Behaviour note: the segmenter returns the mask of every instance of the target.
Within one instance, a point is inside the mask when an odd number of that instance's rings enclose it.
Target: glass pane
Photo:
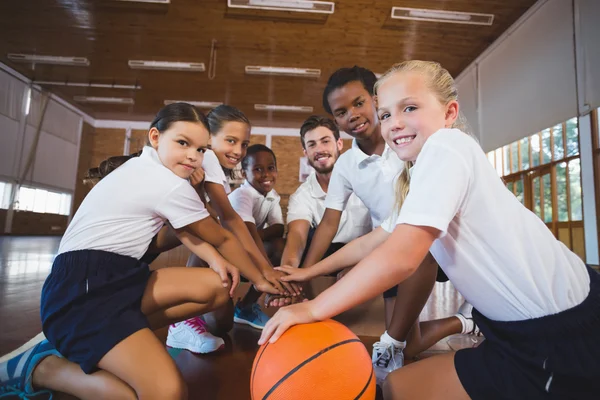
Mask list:
[[[563,133],[562,124],[559,124],[552,128],[552,132],[554,139],[554,160],[559,160],[564,158],[564,143],[562,133]]]
[[[34,202],[33,211],[39,213],[45,213],[46,205],[46,201],[48,192],[46,190],[40,189],[36,189],[35,192],[35,198]]]
[[[533,179],[533,202],[534,210],[535,214],[539,216],[541,219],[541,214],[540,193],[540,177],[537,177]]]
[[[572,118],[566,122],[566,128],[567,150],[567,156],[570,156],[579,154],[578,139],[578,131],[577,118]]]
[[[552,156],[551,139],[550,140],[551,134],[550,129],[546,129],[542,131],[542,144],[543,158],[542,163],[544,164],[548,163],[552,160]]]
[[[518,151],[518,142],[515,142],[510,145],[512,159],[511,172],[514,173],[519,171],[520,169]]]
[[[48,194],[46,202],[45,212],[48,213],[56,214],[60,214],[60,209],[61,195],[60,193],[52,192],[48,192]]]
[[[576,159],[569,162],[568,167],[569,171],[570,191],[571,213],[571,221],[577,221],[582,220],[582,201],[581,194],[580,171],[580,159]]]
[[[514,193],[514,183],[512,182],[510,182],[506,185],[508,190],[512,193]]]
[[[502,148],[500,148],[496,150],[496,169],[498,173],[499,176],[503,176],[502,161]]]
[[[521,170],[525,170],[529,169],[529,138],[525,138],[521,140],[521,150],[522,166]]]
[[[0,209],[8,209],[9,207],[11,193],[11,189],[12,185],[10,183],[4,182],[0,182]]]
[[[515,194],[518,199],[521,203],[524,203],[524,197],[523,184],[523,180],[519,180],[515,182],[516,187],[515,190]]]
[[[61,203],[60,207],[59,214],[64,215],[69,215],[70,213],[71,207],[72,195],[68,194],[61,194]]]
[[[556,165],[557,194],[558,222],[564,222],[569,220],[568,210],[567,195],[566,172],[567,164],[564,162]]]
[[[17,196],[17,202],[15,205],[15,209],[26,211],[32,211],[33,209],[35,197],[35,189],[26,187],[21,187]]]
[[[510,147],[507,145],[503,147],[504,160],[503,165],[503,169],[504,175],[509,175],[510,173]]]
[[[531,167],[535,167],[540,165],[539,159],[540,147],[540,136],[539,134],[535,134],[530,137],[531,151]]]
[[[547,222],[552,222],[553,218],[552,200],[551,185],[551,174],[543,175],[543,179],[544,211],[544,222],[549,223]]]
[[[492,166],[495,166],[494,154],[496,153],[492,152],[488,152],[487,155],[487,157]]]

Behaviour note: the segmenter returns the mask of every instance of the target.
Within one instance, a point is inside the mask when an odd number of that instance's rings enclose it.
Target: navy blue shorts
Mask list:
[[[109,252],[94,250],[80,250],[60,254],[55,258],[51,272],[44,284],[41,297],[41,315],[43,331],[47,338],[65,358],[80,365],[83,371],[88,374],[97,370],[97,365],[104,355],[120,342],[132,334],[148,326],[147,319],[141,311],[141,300],[151,273],[147,264],[133,258]]]
[[[589,295],[581,304],[557,314],[524,321],[499,322],[490,320],[473,309],[473,318],[485,336],[485,340],[478,348],[459,350],[455,356],[455,367],[462,385],[473,400],[544,399],[600,399],[600,274],[588,268],[591,280]]]

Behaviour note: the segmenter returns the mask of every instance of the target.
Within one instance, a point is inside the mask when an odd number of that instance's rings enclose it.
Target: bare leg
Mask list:
[[[448,336],[462,332],[462,324],[458,318],[454,316],[437,320],[427,321],[416,323],[410,332],[407,341],[407,345],[404,351],[405,358],[410,359],[415,357],[420,353],[428,349],[440,340]]]
[[[389,374],[383,386],[384,400],[404,400],[408,399],[431,400],[443,399],[452,400],[467,400],[470,398],[462,386],[459,379],[454,366],[454,357],[455,353],[447,353],[417,362],[399,369]]]
[[[385,320],[385,324],[386,330],[390,330],[390,325],[394,315],[394,308],[396,301],[396,297],[390,297],[388,298],[384,298],[384,306]]]

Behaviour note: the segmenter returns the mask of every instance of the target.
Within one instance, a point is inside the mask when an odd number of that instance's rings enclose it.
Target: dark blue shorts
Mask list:
[[[591,280],[589,296],[579,305],[556,314],[529,320],[504,322],[492,321],[473,309],[473,318],[485,336],[485,340],[478,348],[459,350],[455,356],[455,367],[462,385],[473,400],[544,399],[600,399],[600,274],[588,268]]]
[[[132,334],[148,326],[147,319],[141,311],[141,300],[151,273],[147,264],[133,258],[109,252],[94,250],[80,250],[60,254],[55,258],[51,272],[44,284],[41,297],[41,314],[43,330],[47,338],[57,349],[67,359],[80,365],[83,371],[88,374],[94,372],[100,359],[117,344]]]

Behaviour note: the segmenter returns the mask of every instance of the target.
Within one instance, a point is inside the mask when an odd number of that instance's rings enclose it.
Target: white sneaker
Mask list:
[[[377,385],[381,385],[389,373],[403,366],[404,358],[403,349],[397,347],[390,343],[381,342],[377,342],[373,345],[372,362],[376,377]]]
[[[459,314],[467,320],[469,320],[472,324],[473,328],[467,332],[462,333],[478,336],[483,336],[483,335],[479,328],[473,319],[472,314],[473,306],[466,301],[459,307],[457,314]]]
[[[166,343],[169,347],[188,350],[191,352],[203,354],[214,352],[224,347],[224,340],[211,334],[206,328],[205,323],[200,317],[193,317],[193,318],[171,325],[169,329]]]

